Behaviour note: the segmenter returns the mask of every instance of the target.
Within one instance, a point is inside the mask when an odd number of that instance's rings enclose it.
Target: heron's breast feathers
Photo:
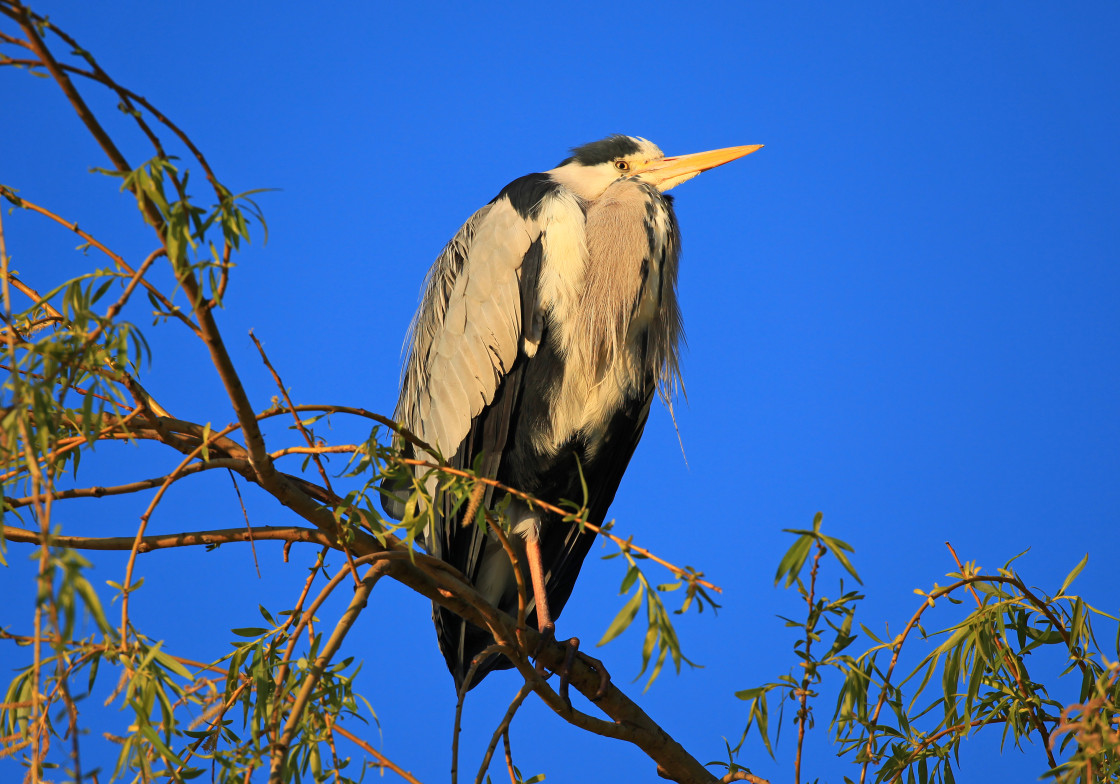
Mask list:
[[[648,389],[650,378],[675,373],[679,320],[675,296],[677,253],[676,226],[669,200],[655,189],[636,180],[621,179],[590,204],[555,182],[548,188],[535,177],[507,190],[466,222],[433,265],[412,330],[397,419],[448,458],[455,453],[480,413],[493,402],[501,384],[519,356],[532,363],[542,340],[550,341],[550,380],[533,392],[546,396],[534,405],[547,407],[547,417],[529,436],[536,452],[551,455],[578,434],[590,445],[599,442],[613,415]]]
[[[664,298],[671,298],[675,309],[676,229],[671,209],[661,193],[639,181],[626,179],[616,182],[575,221],[569,212],[543,226],[546,252],[542,274],[561,280],[541,300],[558,343],[563,365],[562,378],[551,389],[551,428],[533,434],[534,446],[542,453],[553,453],[579,433],[592,450],[600,443],[613,416],[631,401],[644,395],[651,376],[660,377],[665,357],[650,344],[649,335],[659,329]],[[550,231],[563,230],[570,256],[548,255]],[[580,242],[567,239],[573,225],[580,228]],[[586,253],[576,256],[573,250],[578,247]]]

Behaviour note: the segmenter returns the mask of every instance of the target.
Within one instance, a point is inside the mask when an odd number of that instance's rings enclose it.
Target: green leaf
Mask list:
[[[834,538],[822,535],[820,539],[830,553],[838,560],[848,573],[862,585],[861,579],[845,553],[845,551],[850,552],[854,552],[853,548],[845,542]]]
[[[105,615],[98,596],[93,588],[85,578],[79,576],[74,579],[74,587],[83,600],[88,610],[91,614],[102,633],[111,634],[112,630]]]
[[[157,649],[155,653],[155,658],[163,667],[185,679],[193,681],[193,675],[179,662],[167,654]]]
[[[1068,575],[1061,586],[1058,593],[1059,596],[1064,594],[1066,590],[1073,582],[1087,564],[1088,558],[1088,553],[1086,553],[1080,561]]]
[[[596,646],[602,646],[622,633],[632,622],[636,616],[641,606],[641,601],[645,592],[645,587],[641,586],[619,612],[606,631]]]
[[[813,539],[810,535],[802,535],[793,544],[780,561],[773,584],[778,585],[784,574],[786,577],[785,588],[789,588],[796,580],[812,547]]]
[[[633,565],[629,567],[620,587],[619,592],[621,594],[627,594],[639,575],[638,567]]]
[[[150,725],[145,722],[139,726],[140,732],[152,745],[161,756],[170,763],[180,767],[183,764],[179,757],[168,747]]]
[[[748,700],[755,699],[769,690],[769,686],[761,686],[763,687],[748,688],[734,693],[736,697],[742,700]]]
[[[268,633],[269,629],[254,627],[245,627],[241,628],[235,628],[230,631],[239,636],[248,638],[261,636]]]

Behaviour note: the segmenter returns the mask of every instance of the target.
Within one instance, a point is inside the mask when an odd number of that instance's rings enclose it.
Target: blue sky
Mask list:
[[[687,466],[665,410],[655,410],[613,508],[620,529],[659,554],[701,569],[724,590],[720,613],[681,619],[685,653],[706,668],[663,676],[639,701],[701,761],[721,757],[724,736],[737,741],[747,716],[733,692],[787,672],[793,638],[775,616],[799,613],[794,596],[772,588],[772,574],[794,528],[825,512],[825,531],[852,543],[868,599],[858,618],[874,629],[901,627],[916,607],[914,593],[954,570],[944,542],[990,571],[1029,547],[1018,566],[1029,582],[1051,592],[1086,551],[1091,559],[1077,586],[1099,608],[1115,612],[1120,462],[1120,268],[1120,48],[1120,11],[1115,4],[1000,3],[447,5],[414,3],[322,10],[292,3],[96,4],[62,2],[39,7],[99,57],[102,67],[186,128],[231,189],[276,188],[259,197],[271,234],[241,258],[220,323],[259,408],[275,393],[245,333],[254,327],[297,401],[350,404],[389,413],[395,401],[401,342],[427,267],[463,220],[518,175],[551,167],[574,145],[617,132],[646,136],[671,154],[760,142],[765,149],[674,190],[683,236],[680,294],[689,341],[683,369],[689,399],[676,410]],[[50,83],[4,71],[0,181],[68,217],[137,260],[152,243],[114,183],[87,170],[106,163]],[[430,625],[427,602],[383,584],[345,651],[367,659],[361,686],[379,714],[384,752],[427,782],[446,780],[454,698]],[[138,622],[187,657],[203,658],[254,617],[256,605],[289,607],[304,578],[303,564],[282,564],[278,548],[260,547],[261,581],[245,550],[227,546],[216,553],[157,553],[143,561],[149,582],[135,600]],[[583,738],[538,706],[527,706],[512,728],[520,769],[558,781],[654,778],[652,764],[617,742]],[[143,379],[163,403],[184,418],[223,423],[233,417],[199,347],[168,325],[147,331],[158,357]],[[24,215],[4,216],[14,266],[44,288],[83,269],[72,238]],[[226,478],[181,484],[152,522],[161,532],[238,525],[241,516]],[[596,641],[617,611],[622,568],[593,554],[558,629]],[[1029,780],[1044,768],[1037,744],[1023,757],[981,738],[966,747],[959,781]],[[467,703],[466,767],[471,768],[517,686],[509,674],[490,677]],[[100,447],[83,465],[89,482],[169,471],[173,456]],[[119,535],[133,530],[143,505],[99,502],[73,508],[62,521],[68,533]],[[19,548],[9,547],[4,625],[27,626],[32,607]],[[831,696],[819,705],[808,776],[833,781],[854,773],[822,744]],[[599,652],[620,683],[636,675],[641,639],[630,633]],[[751,745],[745,759],[759,775],[790,779],[791,731],[773,761]],[[256,498],[248,510],[257,525],[295,522],[281,506]],[[122,561],[98,557],[95,581],[121,579]],[[147,157],[133,131],[114,120],[134,164]],[[338,421],[332,440],[356,439],[358,429]],[[84,87],[93,104],[113,116],[113,102]]]

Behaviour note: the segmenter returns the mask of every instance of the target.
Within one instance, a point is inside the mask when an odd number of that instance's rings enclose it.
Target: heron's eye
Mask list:
[[[614,163],[616,168],[620,171],[630,171],[630,165],[627,161],[623,160],[619,160]]]

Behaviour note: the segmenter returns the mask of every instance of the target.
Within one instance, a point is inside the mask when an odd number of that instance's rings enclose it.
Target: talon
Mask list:
[[[574,637],[565,642],[566,648],[564,661],[561,668],[558,672],[559,676],[559,683],[558,692],[569,712],[572,708],[571,701],[569,695],[569,684],[572,664],[578,651],[579,639]]]
[[[610,681],[610,674],[600,660],[596,659],[581,651],[578,654],[590,668],[599,674],[600,680],[599,686],[594,696],[590,698],[593,703],[605,697]]]
[[[547,680],[549,674],[540,660],[539,656],[542,650],[547,646],[556,642],[555,635],[555,628],[554,624],[549,624],[540,630],[540,638],[538,644],[534,650],[532,656],[535,661],[535,669],[537,673]]]

